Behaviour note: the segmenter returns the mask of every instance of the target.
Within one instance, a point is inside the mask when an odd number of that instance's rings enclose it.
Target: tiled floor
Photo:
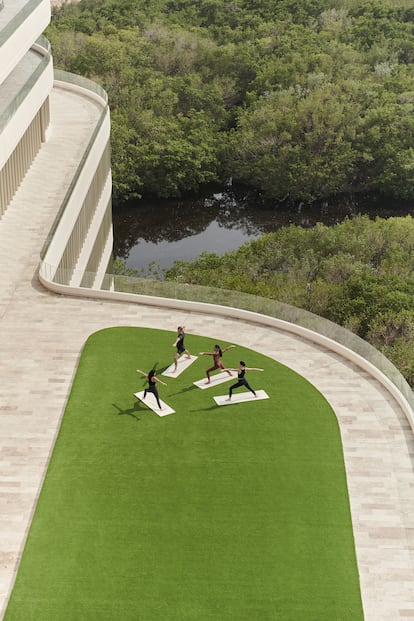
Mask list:
[[[52,95],[52,132],[11,206],[0,222],[0,428],[0,608],[3,612],[17,568],[19,558],[82,347],[88,335],[104,327],[118,325],[158,327],[174,330],[181,319],[176,312],[136,304],[62,297],[45,291],[36,279],[39,252],[65,191],[65,180],[70,178],[97,114],[95,106],[86,100],[56,89]],[[412,430],[395,402],[378,383],[340,356],[285,332],[242,322],[185,311],[187,332],[224,340],[235,334],[234,341],[257,350],[282,362],[304,376],[326,395],[337,415],[342,435],[366,621],[390,621],[414,617],[414,442]]]

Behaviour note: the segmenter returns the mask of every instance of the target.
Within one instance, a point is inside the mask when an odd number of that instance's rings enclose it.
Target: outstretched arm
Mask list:
[[[230,345],[225,348],[223,349],[222,350],[223,353],[229,350],[230,349],[237,347],[234,345]]]
[[[214,352],[199,352],[199,355],[214,355]]]
[[[155,380],[155,382],[159,383],[165,386],[167,385],[166,383],[162,381],[158,378],[157,377],[153,377],[153,380]]]
[[[245,370],[248,371],[264,371],[264,369],[260,368],[251,368],[245,367]]]
[[[136,369],[136,372],[142,375],[147,378],[148,376],[148,374],[138,369]]]

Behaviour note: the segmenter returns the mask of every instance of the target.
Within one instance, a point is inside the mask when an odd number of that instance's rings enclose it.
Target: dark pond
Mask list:
[[[170,201],[138,202],[122,206],[114,206],[113,213],[114,239],[114,257],[123,259],[128,267],[146,275],[151,263],[156,263],[162,270],[171,267],[175,260],[191,261],[203,251],[219,254],[240,247],[243,243],[292,223],[308,228],[319,222],[329,225],[333,225],[359,213],[382,217],[401,216],[414,213],[414,202],[400,202],[363,196],[347,196],[311,205],[302,204],[296,207],[285,207],[263,204],[258,198],[232,190],[218,192],[204,198]]]

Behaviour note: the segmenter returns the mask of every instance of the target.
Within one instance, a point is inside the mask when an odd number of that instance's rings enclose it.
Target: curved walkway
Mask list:
[[[0,418],[0,611],[2,615],[12,585],[27,531],[46,469],[82,346],[91,333],[104,327],[122,325],[166,328],[174,331],[184,320],[177,312],[137,304],[64,297],[47,292],[38,282],[37,271],[39,252],[66,189],[65,185],[87,140],[96,110],[90,100],[56,89],[52,95],[52,130],[50,140],[42,149],[30,172],[0,224]],[[326,395],[338,418],[342,434],[365,616],[366,621],[390,621],[414,617],[414,435],[398,406],[379,383],[339,355],[294,335],[239,320],[186,312],[185,322],[188,332],[225,340],[232,340],[278,360],[304,376]],[[75,136],[69,115],[75,120],[78,130]]]

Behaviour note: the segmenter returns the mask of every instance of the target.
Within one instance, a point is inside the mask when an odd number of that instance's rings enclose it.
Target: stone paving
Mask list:
[[[52,131],[10,207],[0,221],[0,465],[0,614],[2,618],[18,565],[19,560],[83,344],[92,332],[108,326],[130,326],[161,327],[174,331],[182,318],[174,311],[137,304],[59,296],[45,290],[36,278],[39,252],[66,190],[67,181],[73,172],[99,112],[94,104],[86,99],[55,88],[52,94]],[[414,436],[406,419],[395,402],[380,384],[340,355],[288,333],[242,321],[186,311],[186,332],[228,341],[230,335],[236,335],[233,340],[282,362],[305,377],[324,394],[336,412],[342,435],[364,610],[366,621],[392,621],[414,617]]]

